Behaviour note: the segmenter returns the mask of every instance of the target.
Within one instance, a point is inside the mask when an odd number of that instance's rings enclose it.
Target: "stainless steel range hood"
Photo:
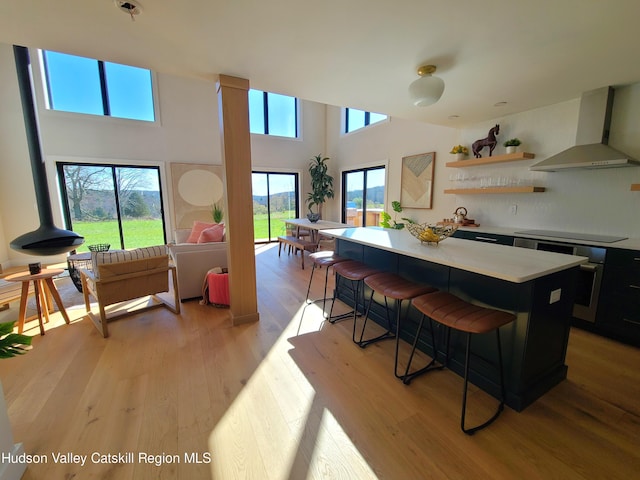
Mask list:
[[[636,166],[640,166],[640,162],[626,154],[608,146],[609,133],[613,104],[614,90],[610,87],[606,87],[584,93],[581,98],[576,139],[576,146],[570,148],[548,158],[530,167],[530,170],[539,171],[556,171],[570,169],[592,169]]]

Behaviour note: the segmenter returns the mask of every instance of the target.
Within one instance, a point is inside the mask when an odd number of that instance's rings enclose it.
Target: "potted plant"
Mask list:
[[[218,203],[214,203],[212,206],[212,217],[214,222],[219,224],[220,222],[221,224],[224,215],[222,210]]]
[[[515,153],[517,149],[517,148],[521,143],[521,141],[517,138],[513,138],[504,142],[504,146],[506,147],[506,152],[509,153]]]
[[[309,210],[307,217],[312,222],[316,222],[322,217],[322,206],[328,198],[334,198],[333,181],[333,177],[328,174],[328,164],[327,166],[328,157],[322,157],[320,154],[310,159],[309,172],[311,179],[311,192],[308,193],[307,202],[307,206]],[[313,206],[317,207],[314,213]]]
[[[459,160],[463,160],[468,154],[468,149],[466,146],[460,145],[456,145],[451,149],[450,154],[456,155],[456,159]]]
[[[9,322],[5,323],[0,323],[0,359],[9,358],[26,353],[31,343],[31,337],[19,334],[12,333],[16,322]],[[22,443],[14,444],[1,382],[0,383],[0,456],[5,455],[19,456],[24,453]],[[18,462],[10,462],[5,470],[3,478],[13,478],[17,479],[21,477],[26,468],[26,464]]]
[[[395,213],[394,214],[393,221],[392,219],[390,214],[386,212],[381,212],[381,220],[380,225],[384,228],[391,228],[400,230],[405,227],[405,223],[399,223],[396,221],[397,213],[401,213],[403,210],[399,201],[392,201],[392,208]],[[406,217],[402,217],[401,220],[404,220],[408,223],[415,223],[414,221]]]

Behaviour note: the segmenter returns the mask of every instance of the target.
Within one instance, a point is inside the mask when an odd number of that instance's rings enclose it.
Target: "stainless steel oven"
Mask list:
[[[580,256],[589,258],[588,263],[580,265],[580,273],[577,282],[575,303],[573,310],[573,316],[586,321],[595,322],[606,253],[606,248],[588,246],[534,239],[516,238],[513,246]]]

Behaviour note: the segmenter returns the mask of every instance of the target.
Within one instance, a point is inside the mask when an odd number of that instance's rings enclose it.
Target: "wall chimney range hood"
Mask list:
[[[550,157],[530,167],[534,171],[559,171],[569,169],[592,169],[639,166],[640,162],[626,154],[608,146],[609,134],[613,104],[614,91],[613,87],[605,87],[584,93],[581,98],[575,146]]]
[[[40,227],[33,231],[23,234],[9,243],[11,248],[22,253],[33,255],[55,255],[65,253],[73,250],[84,243],[84,238],[72,231],[60,229],[54,226],[52,210],[49,197],[49,191],[46,176],[46,172],[41,150],[33,95],[28,48],[14,45],[14,53],[27,139],[40,222]]]

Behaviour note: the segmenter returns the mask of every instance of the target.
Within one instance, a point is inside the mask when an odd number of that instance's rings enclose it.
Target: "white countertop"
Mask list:
[[[451,267],[516,283],[521,283],[576,266],[587,261],[586,257],[576,256],[480,242],[455,238],[448,238],[437,245],[423,244],[406,230],[385,229],[376,227],[356,227],[358,228],[334,229],[321,231],[326,235]]]
[[[610,243],[572,239],[569,239],[530,234],[516,233],[525,230],[531,229],[535,227],[512,228],[484,226],[478,227],[460,227],[459,230],[480,233],[497,234],[525,238],[540,239],[564,243],[569,243],[579,245],[587,245],[608,248],[614,248],[634,250],[640,250],[640,238],[629,238],[619,241]]]

